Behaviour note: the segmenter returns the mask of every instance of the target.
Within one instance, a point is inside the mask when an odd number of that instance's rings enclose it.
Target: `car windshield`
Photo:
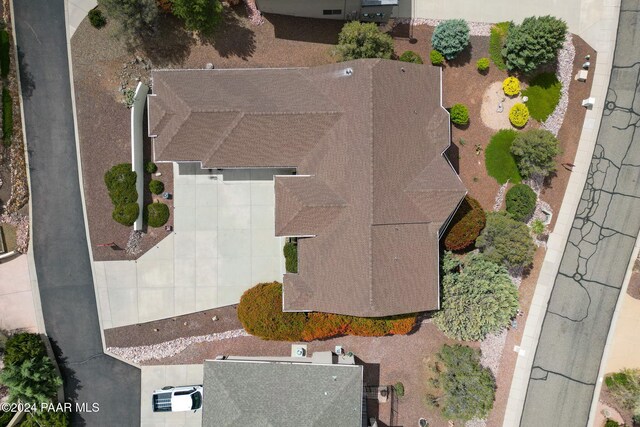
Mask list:
[[[195,410],[200,408],[202,403],[202,396],[200,392],[196,392],[192,394],[191,393],[192,405],[192,410]]]

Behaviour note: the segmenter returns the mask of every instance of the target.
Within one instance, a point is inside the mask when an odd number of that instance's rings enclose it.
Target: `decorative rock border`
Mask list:
[[[572,34],[568,33],[562,48],[558,53],[557,60],[557,66],[556,75],[562,86],[561,91],[561,96],[558,104],[553,112],[542,125],[543,128],[548,130],[557,136],[564,120],[569,101],[569,88],[572,78],[573,64],[575,57],[575,47],[572,41]]]

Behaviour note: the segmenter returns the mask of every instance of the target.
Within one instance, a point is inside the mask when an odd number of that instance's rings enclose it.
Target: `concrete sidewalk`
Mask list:
[[[540,272],[525,328],[515,369],[504,419],[503,427],[519,426],[535,353],[548,302],[560,265],[576,211],[589,170],[601,120],[612,66],[620,6],[620,1],[608,1],[598,9],[591,11],[600,15],[598,22],[588,28],[588,38],[598,53],[591,95],[596,98],[596,103],[592,110],[587,111],[575,160],[575,164],[556,223],[554,230],[549,239],[547,252]],[[598,35],[594,42],[594,34]]]
[[[66,4],[67,18],[67,25],[69,29],[69,37],[73,36],[73,35],[80,24],[87,15],[89,11],[97,6],[97,0],[65,0]]]
[[[22,330],[32,332],[41,332],[37,325],[35,304],[28,264],[27,255],[22,255],[0,264],[0,329],[9,331],[16,330]]]

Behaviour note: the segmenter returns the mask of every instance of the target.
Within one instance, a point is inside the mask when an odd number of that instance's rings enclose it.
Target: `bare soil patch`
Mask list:
[[[640,260],[636,259],[627,289],[627,294],[635,299],[640,299]]]
[[[503,129],[509,129],[513,127],[510,122],[509,117],[509,113],[512,107],[517,103],[521,103],[523,99],[519,96],[510,97],[505,95],[502,86],[502,81],[498,81],[489,85],[483,94],[481,108],[481,115],[482,123],[487,127],[496,131]],[[502,110],[498,111],[501,104]]]

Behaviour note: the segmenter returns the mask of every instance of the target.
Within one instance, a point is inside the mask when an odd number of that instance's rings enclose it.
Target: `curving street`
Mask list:
[[[550,426],[586,426],[609,328],[628,265],[640,228],[640,217],[636,214],[640,209],[640,133],[636,133],[640,111],[636,98],[640,91],[640,0],[622,0],[615,52],[604,112],[589,171],[546,311],[529,381],[520,426],[525,427]]]
[[[105,426],[140,426],[140,370],[106,355],[103,351],[84,221],[78,173],[67,47],[64,0],[19,0],[14,2],[15,24],[24,110],[24,119],[29,153],[32,209],[33,250],[46,331],[52,342],[62,371],[66,400],[75,402],[100,405],[97,412],[72,412],[72,425]]]

